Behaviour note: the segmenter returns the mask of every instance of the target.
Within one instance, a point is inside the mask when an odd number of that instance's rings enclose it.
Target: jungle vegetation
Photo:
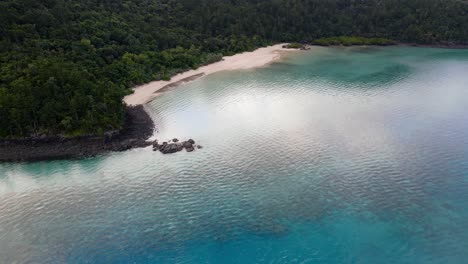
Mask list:
[[[123,96],[129,93],[132,86],[159,79],[168,79],[176,73],[221,59],[222,55],[228,55],[279,42],[296,42],[328,45],[337,42],[352,44],[369,39],[373,41],[386,41],[390,39],[401,42],[428,44],[468,44],[468,6],[466,2],[453,0],[210,0],[2,0],[0,7],[0,138],[24,137],[42,134],[60,134],[70,136],[89,134],[100,134],[106,131],[119,129],[122,124],[125,106],[122,101]],[[346,36],[349,38],[331,38],[337,36]]]

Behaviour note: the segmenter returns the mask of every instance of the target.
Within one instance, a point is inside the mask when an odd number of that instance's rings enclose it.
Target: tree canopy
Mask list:
[[[123,96],[129,93],[132,86],[159,79],[167,79],[179,72],[218,60],[224,55],[228,55],[276,42],[313,42],[317,39],[339,36],[359,36],[383,40],[387,39],[425,44],[468,44],[468,6],[464,1],[450,0],[233,0],[226,1],[212,0],[81,0],[77,1],[59,0],[3,0],[0,4],[0,104],[0,137],[20,137],[41,134],[54,134],[77,135],[101,133],[108,130],[119,129],[122,124],[124,109]]]

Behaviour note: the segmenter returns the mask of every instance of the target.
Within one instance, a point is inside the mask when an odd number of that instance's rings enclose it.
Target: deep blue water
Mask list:
[[[171,155],[152,152],[150,148],[110,154],[84,160],[57,161],[22,164],[0,164],[0,263],[468,263],[468,51],[401,47],[373,48],[319,48],[287,55],[282,61],[260,69],[218,73],[197,80],[165,93],[147,106],[159,130],[154,136],[162,141],[176,137],[183,139],[192,138],[205,147],[192,153],[183,152]]]

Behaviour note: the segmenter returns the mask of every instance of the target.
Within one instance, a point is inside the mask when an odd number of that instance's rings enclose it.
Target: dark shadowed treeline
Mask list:
[[[124,108],[121,98],[129,92],[128,87],[158,79],[168,79],[175,73],[219,60],[222,56],[253,49],[260,46],[282,41],[311,42],[318,38],[338,36],[356,36],[393,39],[398,41],[426,44],[466,44],[468,40],[468,5],[462,1],[452,0],[220,0],[83,0],[76,1],[61,0],[3,0],[0,4],[0,137],[12,137],[59,133],[69,135],[93,134],[120,128],[122,124]]]

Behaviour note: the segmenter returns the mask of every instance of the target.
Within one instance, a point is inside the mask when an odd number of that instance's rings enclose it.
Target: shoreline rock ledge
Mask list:
[[[79,159],[94,156],[113,151],[124,151],[129,149],[146,147],[151,146],[153,142],[148,140],[153,135],[155,124],[143,105],[137,106],[127,106],[125,113],[125,120],[122,129],[113,131],[109,131],[101,135],[88,135],[76,137],[67,137],[59,135],[50,135],[32,136],[28,138],[16,139],[0,139],[0,163],[5,162],[31,162],[47,160],[74,159]]]
[[[201,149],[203,147],[200,145],[196,145],[194,140],[193,139],[189,139],[186,141],[180,141],[176,138],[175,138],[170,141],[166,141],[159,144],[158,140],[155,140],[153,144],[153,151],[159,151],[164,154],[169,154],[178,152],[183,150],[184,148],[187,152],[191,152],[195,150],[195,148]]]

